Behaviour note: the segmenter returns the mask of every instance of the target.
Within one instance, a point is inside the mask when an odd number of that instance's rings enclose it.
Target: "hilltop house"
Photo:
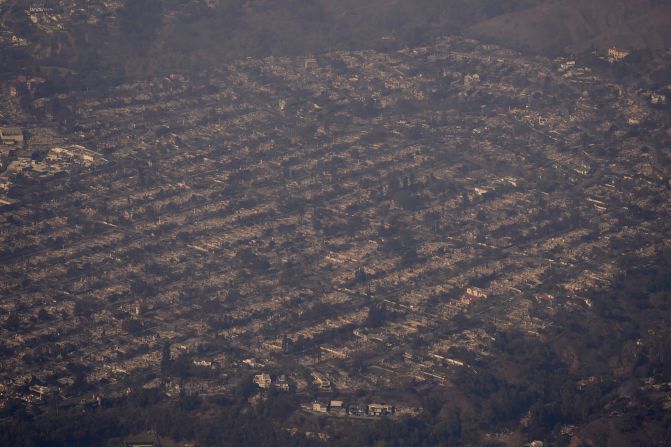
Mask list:
[[[269,374],[265,373],[262,373],[254,376],[253,381],[259,388],[264,389],[269,389],[272,383],[272,380]]]

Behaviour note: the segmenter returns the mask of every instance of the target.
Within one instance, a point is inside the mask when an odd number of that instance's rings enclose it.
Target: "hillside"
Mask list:
[[[426,0],[407,2],[396,0],[379,0],[349,1],[317,0],[306,2],[291,0],[212,0],[120,2],[65,0],[53,2],[43,12],[29,13],[31,2],[18,0],[5,4],[0,25],[6,44],[5,58],[11,53],[10,60],[3,61],[4,70],[20,71],[38,65],[65,67],[74,71],[99,74],[107,78],[152,74],[158,72],[218,67],[227,62],[245,57],[286,56],[322,53],[337,50],[377,49],[383,51],[432,43],[441,36],[459,34],[469,26],[495,16],[522,10],[538,4],[543,0],[511,0],[506,2],[453,0],[446,1]],[[12,42],[12,36],[23,44]]]
[[[655,0],[620,1],[594,0],[587,1],[577,0],[562,0],[554,2],[546,2],[541,5],[516,12],[501,15],[480,22],[471,27],[470,32],[479,37],[491,39],[499,43],[528,51],[554,54],[568,52],[578,53],[596,48],[603,50],[613,46],[628,48],[642,48],[659,49],[671,46],[671,29],[668,25],[671,19],[671,6]]]
[[[178,2],[169,0],[157,0],[141,2],[82,2],[75,0],[61,0],[42,12],[28,13],[30,2],[16,1],[4,6],[0,25],[3,67],[9,76],[39,66],[62,67],[77,73],[85,73],[93,81],[151,75],[160,72],[212,69],[230,61],[246,57],[289,56],[324,53],[329,51],[370,49],[385,51],[422,45],[430,45],[443,36],[466,34],[518,49],[553,55],[565,52],[580,53],[595,47],[667,48],[671,41],[671,32],[666,25],[671,17],[671,6],[657,0],[619,1],[613,5],[604,0],[511,0],[507,2],[451,0],[447,1],[421,0],[412,3],[395,0],[334,1],[320,0],[299,3],[295,0],[257,1],[231,0]]]

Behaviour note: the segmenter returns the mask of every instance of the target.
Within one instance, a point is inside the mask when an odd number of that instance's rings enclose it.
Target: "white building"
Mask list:
[[[269,374],[263,373],[261,374],[255,375],[253,381],[259,388],[264,389],[269,389],[272,384],[272,380]]]

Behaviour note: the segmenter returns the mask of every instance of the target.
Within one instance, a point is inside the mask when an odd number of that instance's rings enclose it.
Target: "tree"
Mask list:
[[[364,326],[372,328],[378,327],[382,326],[385,322],[388,316],[385,304],[383,303],[377,303],[372,305],[369,309],[368,314],[364,322]]]
[[[256,386],[253,381],[253,374],[244,374],[241,378],[234,390],[233,395],[239,400],[243,401],[249,398],[256,390]]]
[[[171,348],[170,344],[167,340],[163,345],[162,351],[161,368],[161,373],[164,379],[170,371],[172,361],[171,356]]]
[[[122,328],[130,334],[132,335],[139,336],[143,329],[144,329],[141,321],[134,319],[125,319],[122,324]]]
[[[367,275],[364,268],[360,267],[355,271],[354,280],[357,283],[365,282],[367,279]]]

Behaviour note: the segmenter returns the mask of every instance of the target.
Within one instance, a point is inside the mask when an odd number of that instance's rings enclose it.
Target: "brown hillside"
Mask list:
[[[601,49],[613,46],[632,48],[665,48],[671,46],[671,6],[652,0],[623,1],[619,0],[559,0],[518,12],[502,15],[479,23],[471,28],[471,32],[477,36],[493,39],[503,44],[535,52],[548,52],[552,53],[585,51],[595,47]]]
[[[626,22],[619,28],[612,31],[607,31],[600,34],[596,37],[582,45],[579,43],[573,45],[568,49],[577,52],[594,48],[605,48],[613,46],[628,48],[649,48],[654,49],[667,48],[671,47],[671,5],[659,7],[646,14]]]

